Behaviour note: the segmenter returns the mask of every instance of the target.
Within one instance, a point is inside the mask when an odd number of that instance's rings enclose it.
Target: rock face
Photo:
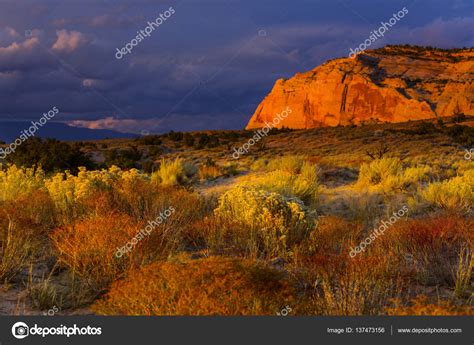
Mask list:
[[[400,122],[433,118],[437,116],[449,116],[459,113],[474,115],[474,49],[439,50],[408,46],[388,46],[383,48],[362,53],[353,58],[343,58],[330,61],[308,72],[297,74],[289,80],[278,79],[272,90],[260,104],[247,125],[246,129],[261,128],[289,106],[291,114],[275,126],[279,128],[284,127],[297,129],[377,122]]]

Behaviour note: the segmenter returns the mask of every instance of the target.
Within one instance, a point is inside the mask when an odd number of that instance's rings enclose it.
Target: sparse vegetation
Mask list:
[[[0,280],[25,292],[29,306],[35,311],[57,306],[67,314],[80,308],[104,315],[273,315],[289,304],[294,315],[472,315],[473,163],[464,158],[463,145],[469,145],[471,136],[467,118],[462,125],[453,125],[448,121],[441,127],[423,123],[366,125],[362,127],[323,128],[305,131],[278,130],[266,138],[265,147],[236,159],[232,159],[232,148],[251,134],[243,131],[176,133],[134,139],[75,144],[39,141],[40,145],[50,145],[68,162],[46,162],[45,153],[38,159],[23,151],[14,165],[1,165],[0,173]],[[408,205],[408,212],[354,259],[349,256],[350,250],[403,205]],[[81,167],[84,157],[96,157],[95,169]],[[159,216],[171,206],[176,210],[158,224]],[[117,255],[117,251],[133,241],[131,248]],[[150,234],[139,233],[154,221]]]

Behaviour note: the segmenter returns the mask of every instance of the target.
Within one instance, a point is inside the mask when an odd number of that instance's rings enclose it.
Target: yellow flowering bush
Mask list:
[[[417,166],[404,168],[402,162],[397,158],[381,158],[368,163],[362,164],[360,169],[358,181],[355,185],[356,189],[372,192],[382,192],[386,194],[392,194],[409,190],[410,188],[419,186],[421,182],[428,181],[430,175],[433,170],[427,166]]]
[[[288,255],[288,248],[305,238],[313,225],[311,220],[308,216],[302,201],[296,198],[287,198],[275,192],[270,192],[252,187],[236,186],[222,195],[219,200],[218,206],[214,211],[216,218],[220,220],[223,226],[230,224],[238,225],[240,233],[236,235],[243,235],[249,243],[250,247],[259,252],[270,255]]]
[[[433,206],[454,211],[467,212],[471,211],[474,203],[474,169],[464,171],[464,175],[455,177],[448,180],[429,184],[425,189],[420,189],[419,195],[424,202],[431,206]]]
[[[299,175],[285,170],[275,170],[256,178],[253,177],[247,184],[248,186],[249,183],[259,189],[278,193],[286,197],[296,197],[306,202],[315,201],[320,191],[320,187],[318,182],[317,167],[305,161],[300,168]]]
[[[281,157],[272,159],[268,162],[266,169],[270,171],[280,170],[295,174],[299,174],[302,168],[305,163],[305,160],[303,156],[293,155],[289,155]]]
[[[14,165],[9,165],[5,171],[0,163],[0,201],[7,201],[14,200],[23,195],[30,195],[36,191],[44,188],[43,178],[44,180],[44,173],[41,168],[36,169],[30,168],[18,168]]]
[[[156,184],[160,184],[164,186],[173,186],[183,184],[188,182],[189,178],[197,172],[196,168],[186,163],[182,158],[178,158],[172,161],[171,160],[167,161],[163,159],[161,162],[160,167],[157,171],[153,173],[151,177],[153,182]]]
[[[148,179],[145,175],[141,174],[137,169],[132,169],[128,171],[123,171],[115,165],[107,170],[87,171],[84,167],[79,168],[78,176],[73,175],[67,171],[64,173],[59,173],[45,180],[45,185],[58,211],[69,216],[74,216],[80,203],[97,191],[102,190],[110,190],[114,187],[120,186],[120,191],[126,188],[129,192],[133,189],[135,182]]]

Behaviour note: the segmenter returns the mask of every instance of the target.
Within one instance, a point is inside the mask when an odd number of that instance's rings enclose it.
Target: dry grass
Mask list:
[[[404,305],[398,300],[394,301],[395,306],[387,308],[387,314],[395,316],[444,316],[467,315],[474,315],[474,311],[472,306],[458,306],[449,301],[442,300],[435,303],[430,303],[429,299],[425,296],[419,296],[412,300],[409,306]]]
[[[213,257],[192,261],[167,262],[148,266],[138,271],[132,272],[125,280],[114,283],[110,291],[103,299],[96,302],[92,309],[99,314],[108,315],[270,315],[274,314],[287,304],[292,304],[293,290],[280,272],[262,266],[251,261]]]
[[[80,306],[91,307],[100,314],[153,315],[235,315],[274,314],[289,304],[296,315],[444,315],[472,313],[472,254],[473,250],[472,189],[473,163],[460,161],[463,155],[442,133],[434,133],[430,139],[407,134],[396,124],[354,128],[329,128],[283,133],[269,136],[265,146],[256,154],[250,153],[237,162],[231,161],[227,146],[194,150],[164,138],[164,158],[158,170],[149,176],[135,169],[124,171],[115,167],[98,171],[80,170],[77,176],[69,174],[44,175],[41,169],[0,168],[0,279],[20,289],[28,286],[30,302],[38,308],[46,308],[54,304],[75,308]],[[372,243],[365,252],[351,260],[349,253],[378,223],[403,205],[408,205],[407,219],[400,219]],[[171,205],[175,212],[134,245],[132,250],[119,257],[114,254]],[[367,163],[366,151],[372,151],[384,141],[391,142],[388,156]],[[30,268],[35,272],[37,264],[46,267],[47,274],[28,285],[23,274]],[[206,187],[218,192],[218,197],[206,196]],[[219,143],[231,144],[233,140],[221,135]],[[444,295],[437,299],[434,295],[438,288]],[[427,299],[413,299],[418,295],[426,295]],[[199,172],[188,163],[201,167]],[[186,153],[186,162],[178,157]]]
[[[316,315],[379,315],[389,303],[390,299],[397,297],[402,293],[402,280],[399,274],[393,271],[390,260],[385,257],[374,257],[349,259],[345,253],[340,255],[328,254],[319,254],[304,258],[300,258],[295,274],[298,280],[305,282],[304,291],[308,298],[307,303],[301,306],[303,314]]]

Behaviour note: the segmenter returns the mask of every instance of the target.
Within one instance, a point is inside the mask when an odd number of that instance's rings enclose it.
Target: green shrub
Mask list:
[[[156,135],[147,135],[142,137],[137,139],[137,140],[140,144],[147,145],[161,145],[162,143],[160,136]]]
[[[49,172],[69,170],[73,173],[77,173],[79,167],[83,166],[91,169],[95,166],[88,156],[81,151],[80,145],[63,142],[53,139],[44,139],[32,137],[16,148],[15,152],[12,153],[7,156],[7,162],[15,165],[19,167],[26,167],[41,166],[45,172]]]
[[[124,169],[138,168],[138,162],[141,158],[141,152],[134,146],[130,147],[130,149],[115,150],[106,151],[105,156],[105,162],[107,167],[117,166]]]

